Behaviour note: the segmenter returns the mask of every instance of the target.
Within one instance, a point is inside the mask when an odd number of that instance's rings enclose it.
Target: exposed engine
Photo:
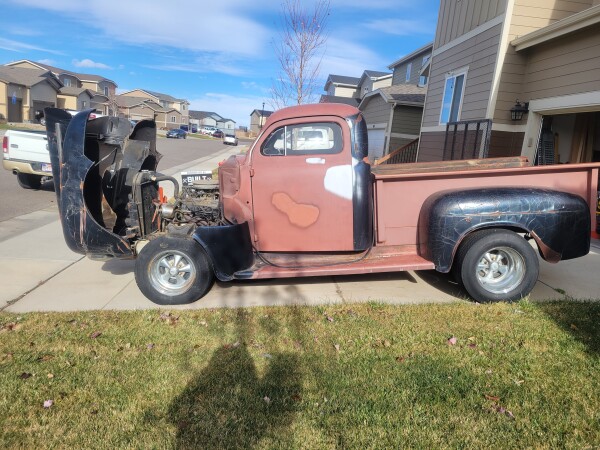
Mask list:
[[[166,226],[167,231],[173,231],[173,226],[180,227],[185,225],[204,226],[216,226],[224,224],[224,221],[220,204],[219,186],[217,181],[213,180],[200,180],[194,182],[192,186],[185,186],[180,194],[175,197],[171,202],[161,204],[159,209],[160,215]]]

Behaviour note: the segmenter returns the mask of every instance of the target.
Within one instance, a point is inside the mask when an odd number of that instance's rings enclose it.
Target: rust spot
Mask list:
[[[304,228],[311,226],[317,221],[319,214],[319,209],[312,205],[302,204],[296,203],[288,194],[279,192],[280,193],[274,193],[272,197],[272,204],[280,211],[286,214],[290,222],[295,225]]]
[[[554,263],[558,263],[562,258],[562,254],[555,251],[545,244],[539,237],[535,232],[529,232],[539,246],[540,250],[544,257],[547,262]]]

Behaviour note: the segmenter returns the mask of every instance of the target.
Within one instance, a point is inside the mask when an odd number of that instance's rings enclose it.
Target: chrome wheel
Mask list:
[[[479,259],[476,269],[476,278],[481,287],[487,291],[494,294],[500,294],[510,292],[519,286],[524,278],[526,270],[525,261],[522,255],[514,249],[507,247],[497,247],[486,251]]]
[[[149,280],[153,288],[164,295],[171,296],[175,296],[187,291],[195,282],[197,275],[195,264],[183,253],[175,250],[168,250],[157,254],[150,264],[149,271]]]

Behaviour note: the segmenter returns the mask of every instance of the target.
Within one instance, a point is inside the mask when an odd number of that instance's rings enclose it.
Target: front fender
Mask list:
[[[486,228],[510,228],[529,233],[536,241],[544,258],[551,263],[586,255],[590,248],[591,226],[590,209],[585,200],[577,195],[548,189],[516,187],[492,188],[443,191],[428,198],[423,205],[419,221],[419,229],[427,242],[421,249],[421,253],[435,264],[437,271],[446,272],[450,270],[455,253],[465,236],[474,231]]]
[[[244,222],[245,223],[220,226],[201,226],[196,229],[193,235],[194,240],[201,245],[211,259],[216,277],[221,281],[228,281],[233,279],[233,273],[247,269],[253,265],[254,261],[254,256],[250,237],[250,233],[248,223]]]

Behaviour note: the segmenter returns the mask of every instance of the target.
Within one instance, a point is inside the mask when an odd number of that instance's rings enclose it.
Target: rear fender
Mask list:
[[[419,234],[427,237],[426,244],[421,246],[421,253],[435,264],[437,270],[441,272],[449,272],[455,254],[462,240],[469,234],[477,230],[489,228],[506,228],[529,233],[535,240],[544,259],[553,263],[586,255],[590,250],[591,223],[589,206],[583,198],[573,194],[546,189],[514,187],[474,189],[457,191],[451,190],[438,193],[428,198],[423,205],[419,221]]]

